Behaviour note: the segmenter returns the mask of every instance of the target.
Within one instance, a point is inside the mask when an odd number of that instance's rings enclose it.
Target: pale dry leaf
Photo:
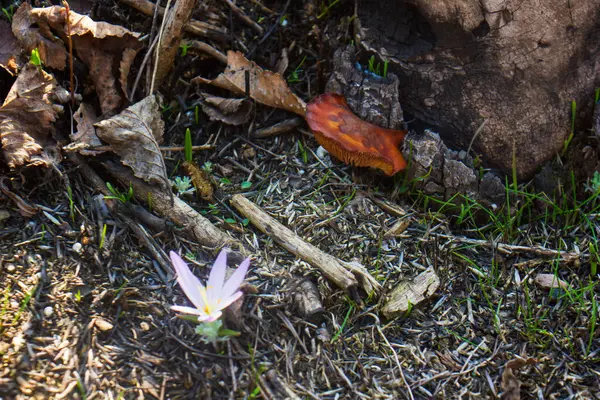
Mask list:
[[[211,81],[199,77],[194,79],[193,82],[198,83],[207,83],[233,92],[240,95],[246,94],[246,74],[248,71],[249,96],[256,101],[265,105],[277,108],[281,108],[295,113],[304,116],[306,112],[306,104],[291,91],[283,77],[276,73],[261,68],[253,62],[248,61],[240,52],[228,51],[228,64],[224,72],[220,74],[217,78]]]
[[[397,237],[403,234],[409,226],[411,221],[410,219],[400,219],[397,221],[385,232],[384,237],[387,238]]]
[[[62,107],[55,104],[56,92],[59,88],[55,79],[40,68],[31,64],[27,64],[20,73],[0,109],[0,135],[4,157],[11,168],[29,163],[35,165],[47,165],[48,159],[41,155],[43,148],[51,143],[54,130],[54,123]]]
[[[97,134],[100,139],[110,144],[113,151],[119,155],[122,163],[131,167],[137,177],[151,184],[157,184],[166,190],[170,188],[166,169],[159,145],[162,140],[164,128],[159,105],[155,97],[151,95],[124,110],[119,114],[95,124]]]
[[[230,125],[240,125],[248,122],[252,115],[253,107],[253,103],[246,99],[232,99],[205,95],[202,105],[203,111],[209,116],[211,120],[217,120]]]
[[[11,200],[13,201],[18,208],[20,213],[23,217],[30,218],[34,216],[40,210],[35,206],[31,206],[24,200],[19,196],[11,191],[8,187],[5,182],[5,181],[9,179],[4,176],[0,178],[0,191]]]
[[[99,100],[103,115],[108,116],[112,115],[125,105],[127,97],[126,93],[127,79],[132,62],[141,48],[141,44],[138,39],[139,33],[132,32],[122,27],[104,22],[97,22],[86,16],[70,11],[67,18],[66,8],[58,6],[41,8],[21,7],[19,11],[19,24],[16,35],[26,48],[40,48],[40,56],[44,64],[53,68],[64,69],[66,64],[66,55],[64,43],[67,39],[67,32],[71,35],[74,50],[78,58],[89,67],[90,77],[94,84]],[[47,50],[51,45],[56,47],[56,60],[54,52]],[[15,31],[15,23],[12,30]],[[51,44],[45,43],[51,40]]]
[[[501,385],[503,393],[501,394],[500,398],[504,400],[520,400],[520,393],[521,383],[514,373],[524,366],[537,364],[537,359],[533,358],[521,359],[523,358],[516,358],[506,363],[504,371],[503,370]]]
[[[569,284],[563,280],[559,279],[558,277],[553,274],[544,273],[540,273],[534,278],[534,282],[540,287],[546,289],[555,289],[560,288],[565,290],[569,289]]]
[[[128,99],[128,79],[130,70],[134,60],[139,50],[137,49],[129,48],[124,50],[122,58],[120,62],[119,73],[119,81],[123,92]]]
[[[431,266],[411,280],[407,280],[399,283],[389,296],[389,299],[382,309],[383,315],[387,318],[392,318],[404,314],[413,307],[434,295],[440,285],[440,280],[432,266]]]
[[[19,56],[21,52],[21,48],[11,29],[11,25],[6,21],[0,19],[0,66],[12,75],[16,75],[19,67]]]
[[[96,130],[94,125],[98,120],[93,107],[86,103],[82,103],[78,109],[73,115],[73,119],[77,122],[77,133],[70,135],[72,143],[64,150],[71,148],[77,149],[82,155],[97,155],[104,152],[90,149],[102,145],[102,143],[96,134]]]
[[[52,34],[48,25],[34,20],[30,13],[32,8],[27,2],[23,2],[13,15],[12,28],[13,33],[28,54],[34,49],[38,49],[40,57],[44,65],[59,70],[64,70],[66,66],[67,52],[64,44],[61,39]]]

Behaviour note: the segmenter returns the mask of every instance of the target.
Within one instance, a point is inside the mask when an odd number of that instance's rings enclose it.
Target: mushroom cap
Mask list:
[[[408,131],[402,130],[395,130],[383,128],[362,120],[351,111],[344,97],[334,93],[325,93],[314,98],[307,106],[306,121],[313,132],[318,143],[336,158],[349,165],[378,168],[388,175],[392,176],[406,167],[406,161],[397,147],[403,140]]]

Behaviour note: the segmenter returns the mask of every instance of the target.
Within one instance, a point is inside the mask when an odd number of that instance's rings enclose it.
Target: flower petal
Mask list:
[[[171,310],[185,314],[198,315],[202,316],[204,315],[208,315],[201,309],[194,308],[192,307],[181,306],[173,305],[175,306],[171,306]]]
[[[210,315],[206,314],[198,317],[198,321],[201,322],[211,322],[215,321],[221,317],[222,313],[220,310],[219,310],[212,312]]]
[[[200,293],[199,287],[203,287],[200,281],[191,271],[183,259],[178,254],[171,250],[170,255],[171,260],[176,272],[177,280],[183,291],[190,301],[199,309],[204,309],[204,301]]]
[[[210,304],[214,303],[217,298],[221,297],[221,294],[225,278],[227,265],[227,252],[223,249],[219,254],[213,265],[213,266],[210,272],[206,287],[207,291],[207,300]]]
[[[243,281],[248,270],[250,263],[250,258],[246,258],[235,271],[224,285],[220,293],[220,297],[224,299],[232,295],[239,288]]]
[[[243,293],[239,291],[230,296],[221,300],[220,300],[217,306],[219,310],[222,310],[226,308],[241,297],[242,297]]]

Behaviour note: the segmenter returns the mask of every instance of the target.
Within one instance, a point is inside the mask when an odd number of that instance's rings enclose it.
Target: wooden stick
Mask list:
[[[501,253],[510,255],[516,252],[521,253],[530,253],[541,256],[548,257],[555,257],[562,261],[567,263],[579,261],[584,261],[589,258],[589,254],[573,252],[545,248],[541,246],[527,246],[517,245],[495,242],[488,240],[474,239],[436,233],[433,233],[435,236],[453,241],[497,249]]]
[[[207,54],[211,56],[222,63],[226,65],[227,63],[227,56],[219,51],[213,47],[204,42],[195,40],[191,40],[191,48]]]
[[[190,21],[197,0],[178,0],[175,3],[171,12],[166,17],[166,22],[156,50],[157,58],[157,63],[160,53],[160,62],[155,66],[156,82],[156,87],[161,86],[174,64],[175,60],[181,41],[185,25]]]
[[[424,271],[411,280],[407,280],[397,283],[396,287],[391,293],[388,300],[382,309],[383,315],[387,318],[393,318],[406,313],[409,309],[434,295],[440,285],[440,280],[432,266]]]
[[[299,257],[313,266],[321,270],[324,275],[339,287],[349,292],[354,298],[358,298],[356,290],[359,283],[367,293],[377,292],[380,288],[379,283],[368,273],[364,267],[357,263],[348,263],[322,251],[315,246],[306,242],[292,231],[284,226],[253,203],[240,194],[234,194],[230,203],[255,226],[262,232],[268,235],[275,241],[291,253]]]
[[[157,213],[168,219],[178,226],[183,228],[189,239],[208,247],[219,249],[225,246],[229,246],[245,255],[248,254],[241,243],[227,235],[182,200],[176,197],[172,197],[157,186],[151,186],[134,176],[130,169],[122,166],[114,162],[102,162],[108,171],[126,186],[132,185],[136,198],[141,202],[147,202],[151,198],[151,203],[152,211]]]
[[[261,35],[263,34],[264,30],[263,28],[250,18],[238,7],[230,0],[223,0],[231,9],[235,15],[247,25]]]
[[[228,40],[226,32],[220,28],[197,20],[190,20],[185,26],[185,31],[208,39],[224,42]],[[119,0],[123,3],[147,15],[152,16],[155,8],[155,4],[147,0]],[[159,7],[159,15],[164,14],[164,7]]]
[[[274,136],[283,133],[290,131],[299,126],[303,124],[304,120],[303,118],[296,117],[294,118],[288,119],[275,124],[269,127],[264,128],[255,131],[252,135],[257,138],[262,138]]]

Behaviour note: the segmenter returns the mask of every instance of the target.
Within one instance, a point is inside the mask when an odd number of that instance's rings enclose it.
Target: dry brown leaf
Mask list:
[[[139,50],[140,49],[136,49],[130,48],[124,50],[122,59],[121,60],[119,70],[120,75],[119,80],[122,91],[129,100],[128,89],[128,79],[130,70],[134,60]]]
[[[21,48],[11,29],[11,25],[7,22],[3,20],[0,20],[0,66],[12,75],[16,75],[19,67],[19,62],[18,57],[21,52]]]
[[[41,154],[44,147],[52,143],[53,124],[62,108],[54,102],[56,98],[65,98],[63,89],[58,86],[54,78],[35,65],[27,64],[20,73],[0,109],[0,135],[3,153],[9,166],[13,168],[28,163],[32,165],[48,165],[48,159]]]
[[[400,219],[397,221],[385,232],[384,237],[386,238],[397,237],[401,235],[409,227],[411,220],[409,219]]]
[[[281,108],[298,114],[304,116],[306,112],[306,104],[290,90],[284,78],[278,74],[261,68],[254,63],[248,60],[240,52],[228,51],[228,64],[224,72],[220,74],[217,78],[211,81],[197,76],[193,81],[195,83],[207,83],[233,92],[239,95],[246,95],[246,71],[248,71],[249,88],[249,96],[258,102],[272,107]]]
[[[159,105],[155,97],[151,95],[124,110],[119,114],[95,124],[97,137],[111,145],[113,151],[120,155],[122,163],[131,167],[137,177],[151,184],[157,184],[166,190],[170,188],[165,165],[159,146],[162,139],[164,128]]]
[[[193,162],[185,161],[182,166],[187,175],[191,178],[193,184],[196,190],[196,194],[202,199],[210,202],[214,202],[213,196],[214,192],[214,188],[211,180],[209,175],[203,169],[199,168],[197,164]]]
[[[98,119],[93,107],[86,103],[82,103],[77,111],[72,115],[77,124],[77,132],[70,136],[72,143],[64,148],[66,151],[78,151],[84,155],[97,155],[103,153],[103,151],[101,151],[90,149],[102,145],[102,143],[96,134],[96,130],[94,126]]]
[[[240,125],[248,122],[252,115],[253,107],[253,103],[246,99],[232,99],[206,95],[202,104],[203,111],[209,116],[211,120],[217,120],[230,125]]]
[[[141,46],[138,40],[139,33],[132,32],[122,27],[104,22],[97,22],[86,16],[70,11],[68,15],[68,26],[66,8],[58,6],[39,8],[32,8],[28,6],[21,6],[18,11],[18,26],[13,19],[13,31],[22,44],[30,51],[34,48],[40,49],[40,57],[46,66],[63,70],[66,65],[66,53],[64,43],[69,32],[77,56],[87,65],[99,99],[103,115],[112,115],[125,104],[127,83],[127,77],[132,63]],[[56,37],[62,38],[61,42]],[[35,24],[37,28],[31,26]]]
[[[555,289],[560,288],[565,290],[569,289],[569,284],[563,280],[560,279],[553,274],[542,273],[537,275],[534,279],[535,283],[542,288],[547,289]]]
[[[515,375],[515,372],[526,365],[533,365],[537,363],[537,359],[533,358],[521,359],[523,358],[516,358],[506,363],[504,371],[502,375],[502,380],[501,385],[503,392],[500,397],[502,400],[520,400],[520,393],[521,383]]]
[[[32,8],[27,2],[23,2],[13,16],[12,29],[14,35],[25,49],[28,54],[34,49],[38,49],[42,61],[44,65],[55,69],[64,70],[66,66],[67,52],[63,42],[51,32],[48,26],[42,22],[38,23],[30,14]]]

